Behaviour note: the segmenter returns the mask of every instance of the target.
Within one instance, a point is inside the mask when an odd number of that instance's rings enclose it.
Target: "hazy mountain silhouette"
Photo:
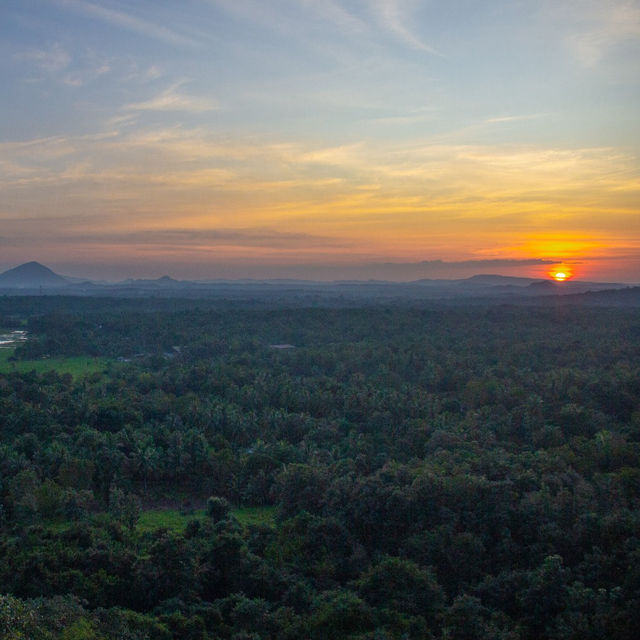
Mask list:
[[[6,271],[0,275],[0,287],[5,288],[37,288],[44,287],[48,288],[65,286],[69,283],[65,278],[57,274],[47,267],[35,261],[31,261]]]
[[[129,279],[116,283],[100,282],[77,278],[65,278],[36,261],[26,263],[0,274],[0,289],[19,289],[22,293],[33,294],[34,290],[45,290],[48,295],[52,294],[127,297],[211,297],[222,296],[240,299],[244,297],[272,299],[308,299],[312,297],[338,301],[393,300],[399,299],[460,301],[467,300],[523,301],[529,299],[558,298],[605,290],[623,289],[629,286],[618,283],[597,283],[574,280],[560,283],[549,280],[493,274],[479,274],[468,278],[431,280],[424,279],[407,282],[347,280],[326,282],[293,279],[235,280],[176,280],[167,275],[154,279]],[[621,296],[621,304],[637,304],[637,295]]]

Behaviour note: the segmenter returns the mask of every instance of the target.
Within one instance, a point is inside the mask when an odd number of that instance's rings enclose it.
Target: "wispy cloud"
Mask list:
[[[109,8],[103,5],[85,0],[56,0],[59,5],[82,13],[116,27],[120,28],[173,45],[186,46],[193,46],[198,43],[192,38],[179,33],[162,25],[137,17],[129,13]]]
[[[301,0],[303,5],[324,19],[329,21],[338,26],[341,30],[359,34],[368,31],[368,28],[364,21],[349,11],[341,4],[333,0],[323,0],[321,3],[316,0]]]
[[[46,49],[31,49],[14,54],[14,58],[32,63],[41,69],[50,72],[58,72],[62,71],[68,67],[72,59],[70,55],[59,43],[55,43],[50,47]]]
[[[408,47],[434,55],[443,55],[433,47],[424,41],[408,27],[411,17],[411,10],[416,3],[411,0],[374,0],[371,5],[375,12],[379,23],[382,27],[389,30],[402,40]]]
[[[439,260],[429,260],[412,263],[418,266],[423,266],[433,268],[446,267],[473,267],[477,266],[488,267],[523,267],[550,264],[554,264],[555,260],[543,259],[523,259],[489,258],[487,259],[476,259],[453,261]]]
[[[79,87],[83,86],[88,82],[100,77],[111,72],[112,68],[110,64],[106,62],[102,62],[102,63],[87,65],[83,69],[71,71],[64,76],[63,81],[66,85],[73,87]]]
[[[112,71],[113,60],[101,55],[90,49],[85,50],[81,53],[76,52],[73,57],[61,44],[56,43],[47,48],[30,49],[14,53],[14,59],[27,62],[59,79],[64,84],[70,87],[80,87]]]
[[[434,107],[426,107],[422,108],[412,109],[404,113],[393,115],[380,116],[367,119],[371,122],[374,122],[378,124],[401,125],[410,125],[427,121],[432,120],[438,112],[438,108]]]
[[[499,116],[495,117],[487,118],[484,122],[488,124],[495,124],[513,122],[525,121],[539,119],[544,117],[548,114],[542,113],[532,114],[511,115]]]
[[[235,19],[259,25],[262,27],[281,33],[286,33],[290,36],[295,36],[298,32],[300,27],[297,22],[294,15],[296,11],[276,11],[271,5],[260,0],[208,0],[209,3],[221,9]],[[293,27],[297,24],[297,30]]]
[[[154,80],[161,77],[163,73],[162,69],[157,65],[152,65],[147,68],[144,74],[145,78],[149,80]]]
[[[325,250],[348,260],[374,260],[379,257],[415,259],[424,256],[452,262],[453,256],[471,260],[466,267],[523,268],[536,264],[483,262],[487,259],[562,255],[579,232],[588,236],[584,246],[592,247],[594,239],[611,247],[638,237],[637,204],[640,194],[635,157],[610,148],[554,149],[529,146],[434,145],[422,139],[403,143],[365,140],[353,144],[333,146],[288,140],[258,140],[249,136],[233,139],[213,135],[204,129],[178,127],[140,131],[125,129],[91,136],[59,137],[0,144],[0,190],[2,235],[8,239],[35,237],[47,224],[28,225],[22,212],[27,209],[47,211],[47,215],[82,214],[82,222],[56,223],[55,232],[83,245],[86,234],[126,237],[146,247],[164,247],[193,252],[209,246],[242,247],[279,251]],[[556,239],[523,246],[522,239],[537,232]],[[22,210],[16,210],[12,203],[21,202]]]
[[[565,12],[565,19],[569,20],[571,25],[566,36],[566,42],[576,59],[586,66],[593,66],[600,62],[612,48],[622,43],[640,40],[640,7],[635,0],[576,0],[568,5],[561,4],[554,6],[552,10],[555,14]]]
[[[105,244],[136,244],[170,246],[175,248],[184,247],[267,247],[284,249],[288,248],[319,247],[343,247],[350,244],[341,239],[306,233],[297,233],[255,228],[192,228],[190,229],[146,229],[121,233],[101,233],[87,239],[87,241]],[[77,242],[79,237],[67,236],[68,241]],[[83,234],[82,239],[87,238]]]
[[[319,164],[339,166],[352,166],[362,157],[363,143],[354,143],[347,145],[342,145],[335,147],[323,148],[305,152],[297,155],[295,162],[300,162],[312,164]]]
[[[113,231],[78,229],[84,220],[60,218],[58,230],[48,230],[43,235],[42,226],[47,224],[48,220],[35,218],[23,221],[29,228],[29,234],[18,233],[11,237],[0,238],[0,243],[15,246],[26,246],[45,239],[56,244],[80,244],[106,247],[115,245],[120,246],[171,247],[175,252],[184,249],[204,249],[209,250],[216,247],[227,247],[247,248],[256,247],[276,249],[333,248],[340,248],[351,246],[352,242],[339,238],[308,233],[299,233],[257,228],[210,228],[204,227],[182,228],[161,228],[145,227],[128,230]]]
[[[218,103],[211,100],[187,95],[179,90],[185,82],[178,82],[152,98],[148,100],[127,105],[124,109],[138,111],[180,111],[194,113],[200,113],[217,109],[219,107]]]

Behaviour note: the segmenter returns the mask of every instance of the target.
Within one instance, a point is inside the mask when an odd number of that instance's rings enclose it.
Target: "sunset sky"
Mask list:
[[[578,279],[640,282],[640,0],[93,0],[4,0],[0,1],[0,269],[36,259],[63,274],[110,279],[129,277],[224,278],[262,277],[415,279],[464,277],[480,273],[543,277],[559,266]]]

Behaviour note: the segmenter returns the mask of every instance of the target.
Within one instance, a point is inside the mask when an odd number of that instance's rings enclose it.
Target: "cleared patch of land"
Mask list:
[[[194,519],[205,519],[206,511],[201,509],[188,513],[173,509],[151,509],[141,512],[137,527],[138,532],[145,532],[154,530],[158,528],[166,528],[178,533],[183,532],[188,521]],[[232,514],[242,525],[263,524],[270,526],[274,524],[275,508],[267,505],[267,507],[241,507],[232,509]]]
[[[108,364],[112,362],[109,358],[101,357],[59,357],[35,360],[27,360],[9,361],[10,357],[14,354],[14,349],[10,348],[0,349],[0,373],[19,372],[23,373],[33,371],[37,373],[44,373],[53,370],[61,374],[68,373],[75,377],[87,374],[104,371]]]
[[[271,506],[266,506],[262,507],[241,507],[232,509],[232,513],[242,525],[258,525],[262,524],[270,526],[274,524],[275,514],[275,507]]]
[[[180,534],[184,529],[188,521],[194,519],[203,519],[205,516],[205,510],[195,510],[191,513],[181,512],[177,510],[169,509],[151,509],[142,512],[136,527],[138,532],[145,532],[152,531],[159,528],[166,528]]]

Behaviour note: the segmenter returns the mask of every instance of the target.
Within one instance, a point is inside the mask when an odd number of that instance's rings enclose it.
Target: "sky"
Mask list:
[[[313,279],[374,278],[397,280],[467,277],[481,272],[544,278],[559,269],[580,280],[640,282],[640,0],[1,0],[0,19],[0,269],[35,259],[66,275],[114,280],[127,277],[226,278],[296,277]]]

